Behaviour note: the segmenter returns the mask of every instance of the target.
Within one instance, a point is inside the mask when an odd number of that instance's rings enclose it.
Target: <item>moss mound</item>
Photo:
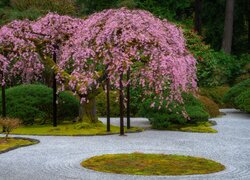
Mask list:
[[[35,144],[39,143],[37,142],[39,141],[23,138],[25,139],[19,138],[8,138],[8,139],[7,143],[3,137],[0,137],[0,153],[7,152],[7,151],[15,149],[20,147],[27,146]]]
[[[203,158],[196,157],[175,155],[155,154],[132,153],[130,154],[109,154],[98,156],[93,157],[82,162],[81,165],[86,168],[98,171],[112,173],[121,174],[144,175],[185,175],[202,174],[206,174],[218,172],[224,170],[225,168],[223,165],[217,162]]]
[[[171,125],[168,127],[162,130],[177,131],[187,132],[204,133],[215,133],[219,132],[211,127],[213,125],[209,122],[197,122],[199,123],[191,124],[187,124],[181,125],[175,124]]]
[[[206,87],[200,88],[200,94],[201,96],[205,96],[214,101],[219,107],[220,108],[226,108],[231,107],[230,104],[226,103],[224,103],[223,98],[225,94],[229,91],[230,87],[226,86],[218,86],[216,87]]]
[[[209,98],[205,96],[198,96],[198,99],[202,102],[205,107],[206,111],[209,113],[210,117],[216,117],[220,115],[219,107],[218,106],[214,101]]]

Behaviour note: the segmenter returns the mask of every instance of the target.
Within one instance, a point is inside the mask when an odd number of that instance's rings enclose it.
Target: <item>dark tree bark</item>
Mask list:
[[[5,85],[2,85],[2,117],[5,118],[6,116],[6,100],[5,89]]]
[[[195,30],[199,33],[197,34],[201,34],[202,24],[201,16],[202,8],[202,0],[195,0],[195,15],[194,20]]]
[[[54,71],[53,74],[53,126],[56,127],[57,125],[57,88],[56,75]],[[53,54],[53,61],[56,63],[57,56],[55,51]]]
[[[106,84],[107,88],[106,86],[107,90],[107,97],[106,95],[107,101],[107,132],[110,132],[110,92],[109,94],[110,89],[110,85],[109,78],[107,78]]]
[[[248,17],[247,21],[248,19],[248,52],[250,55],[250,1],[248,0],[247,2],[248,6],[247,10],[248,8],[247,12],[248,11],[247,15]]]
[[[4,85],[2,85],[2,117],[5,118],[6,116],[6,96],[5,92],[6,90],[6,86]],[[2,131],[5,132],[6,131],[5,128],[4,126]],[[2,73],[2,79],[4,77],[4,73]]]
[[[84,102],[80,105],[79,112],[79,122],[93,123],[97,123],[98,121],[98,119],[96,111],[96,95],[92,94],[92,95],[90,94],[87,99],[89,100],[85,102]]]
[[[225,53],[230,54],[231,52],[232,43],[233,31],[233,26],[234,4],[234,0],[227,0],[226,3],[225,19],[224,26],[224,32],[222,45],[222,49]]]
[[[124,101],[123,86],[122,82],[123,74],[124,73],[121,73],[120,78],[120,83],[119,81],[120,87],[119,92],[119,96],[120,112],[120,134],[121,136],[124,135],[124,103],[123,105]]]
[[[130,82],[127,87],[127,129],[130,129]],[[131,80],[130,79],[130,69],[128,69],[127,74],[127,81]]]

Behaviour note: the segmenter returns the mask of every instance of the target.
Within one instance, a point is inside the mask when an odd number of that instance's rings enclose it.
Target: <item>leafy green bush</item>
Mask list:
[[[188,122],[191,123],[195,123],[201,121],[207,121],[210,115],[206,112],[205,108],[202,103],[198,100],[191,94],[185,94],[184,92],[183,96],[184,102],[184,106],[178,105],[176,103],[172,103],[168,106],[171,110],[164,108],[158,109],[159,102],[156,102],[155,107],[151,109],[150,105],[153,101],[152,99],[148,99],[144,102],[141,105],[140,112],[139,110],[139,115],[149,118],[153,128],[159,129],[166,128],[172,124],[184,124]],[[185,108],[188,115],[190,119],[189,121],[183,117],[182,113],[183,109],[183,107]],[[164,101],[162,107],[163,107],[167,104]]]
[[[250,78],[250,54],[244,54],[240,56],[239,60],[241,64],[242,69],[241,67],[240,70],[240,75],[236,78],[235,82],[236,80],[236,83],[239,83]]]
[[[56,12],[59,14],[66,15],[64,14],[71,15],[76,15],[77,9],[76,4],[74,0],[9,0],[4,3],[4,7],[0,12],[1,19],[0,20],[0,24],[4,24],[17,19],[29,19],[33,20],[39,17],[40,16],[47,14],[49,12]]]
[[[107,116],[107,102],[106,95],[105,91],[102,91],[96,98],[97,112],[98,116],[104,117]],[[110,91],[110,116],[113,117],[118,117],[120,112],[119,109],[119,102],[116,101],[118,96],[119,96],[117,92],[115,91]]]
[[[250,87],[249,89],[243,92],[238,96],[235,99],[235,105],[240,109],[246,112],[250,113]]]
[[[205,96],[198,96],[198,99],[201,101],[205,108],[208,113],[209,113],[210,117],[216,117],[220,115],[219,107],[218,106],[214,101]]]
[[[237,60],[235,56],[228,55],[222,52],[217,52],[203,42],[203,37],[199,36],[193,31],[184,27],[184,34],[187,41],[187,47],[197,60],[197,69],[198,85],[204,87],[209,87],[220,86],[226,84],[232,84],[234,80],[240,73],[238,70],[241,66],[241,64],[239,60]]]
[[[130,102],[130,108],[131,116],[134,117],[138,116],[139,107],[139,103],[141,102],[139,95],[141,92],[142,91],[138,88],[136,91],[131,88],[130,97],[131,97]],[[120,115],[119,102],[119,93],[116,91],[110,91],[110,116],[113,117],[117,117]],[[97,112],[98,116],[105,117],[107,116],[107,109],[106,102],[107,104],[106,94],[103,90],[96,98]]]
[[[214,101],[219,107],[220,108],[227,108],[231,106],[229,104],[225,104],[223,100],[224,96],[229,90],[230,88],[227,86],[220,86],[216,87],[206,87],[200,88],[200,95],[205,96]]]
[[[6,92],[7,116],[15,118],[20,118],[24,124],[34,124],[36,120],[40,123],[46,123],[52,119],[52,111],[53,113],[52,104],[53,97],[52,94],[52,89],[43,85],[22,85],[7,89]],[[79,102],[74,96],[67,92],[63,92],[59,94],[58,101],[58,118],[59,122],[62,120],[75,118],[78,114]],[[0,103],[2,100],[0,97]]]
[[[234,86],[225,94],[224,99],[223,99],[225,103],[229,103],[233,105],[233,106],[237,108],[237,104],[235,100],[236,100],[237,96],[238,96],[245,91],[249,90],[250,88],[250,79],[246,80],[241,82],[242,83],[237,84]]]

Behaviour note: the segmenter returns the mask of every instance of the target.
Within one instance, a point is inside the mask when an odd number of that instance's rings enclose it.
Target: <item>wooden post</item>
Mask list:
[[[107,97],[106,95],[107,101],[107,132],[110,132],[110,95],[109,97],[110,93],[109,95],[110,91],[109,93],[110,89],[110,84],[109,79],[108,77],[106,83],[107,93]]]
[[[53,72],[53,126],[56,127],[57,125],[57,88],[56,79],[56,75],[54,71]],[[53,60],[56,64],[57,57],[56,53],[54,50],[53,56]]]
[[[124,108],[123,101],[124,103],[123,88],[122,80],[123,78],[123,74],[122,72],[120,76],[119,87],[120,85],[119,94],[119,98],[120,102],[119,100],[120,106],[120,135],[123,136],[124,134]]]
[[[127,86],[127,129],[130,129],[130,81]],[[130,79],[130,67],[127,72],[127,81],[131,80]]]

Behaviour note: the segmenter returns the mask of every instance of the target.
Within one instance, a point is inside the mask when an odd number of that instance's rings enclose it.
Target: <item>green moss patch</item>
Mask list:
[[[209,122],[200,122],[198,123],[193,124],[189,123],[191,124],[177,125],[171,125],[167,128],[164,128],[164,130],[177,131],[190,132],[207,133],[215,133],[219,132],[211,127],[213,125]]]
[[[35,144],[39,143],[38,142],[38,141],[30,139],[22,138],[24,139],[20,138],[8,138],[8,139],[7,143],[4,138],[5,137],[0,137],[0,153],[7,152],[7,151],[15,149],[20,147],[27,146]]]
[[[100,122],[96,124],[83,123],[67,124],[63,124],[56,126],[58,127],[54,127],[51,125],[39,125],[27,126],[21,127],[15,130],[13,130],[12,134],[33,135],[41,135],[62,136],[81,136],[100,135],[104,135],[115,134],[119,133],[120,128],[116,126],[111,126],[111,131],[109,132],[106,131],[106,125],[105,125]],[[124,128],[126,133],[139,132],[143,131],[143,129],[141,128],[133,127],[129,129]]]
[[[221,171],[225,169],[225,166],[217,162],[210,160],[202,158],[196,157],[175,155],[155,154],[132,153],[130,154],[109,154],[98,156],[93,157],[82,162],[81,164],[83,167],[97,171],[112,173],[122,174],[143,175],[183,175],[206,174],[213,173]]]

